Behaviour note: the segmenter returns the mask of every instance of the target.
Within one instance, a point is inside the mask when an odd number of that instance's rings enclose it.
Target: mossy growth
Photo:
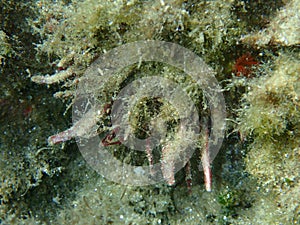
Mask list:
[[[205,193],[198,165],[192,169],[192,174],[198,176],[193,181],[192,194],[188,195],[185,182],[178,179],[184,172],[180,171],[175,187],[168,187],[164,184],[140,188],[126,187],[109,182],[96,174],[86,165],[72,144],[50,147],[46,145],[46,137],[69,126],[62,113],[63,107],[52,98],[52,94],[56,91],[56,97],[71,99],[84,71],[98,55],[115,47],[132,41],[152,39],[175,42],[193,51],[200,56],[215,69],[219,80],[224,80],[232,70],[230,62],[234,62],[238,55],[252,47],[240,45],[240,36],[254,28],[260,30],[265,22],[259,19],[271,14],[282,5],[282,1],[267,1],[256,3],[248,3],[249,1],[218,0],[214,1],[186,1],[182,0],[148,1],[137,0],[127,1],[71,0],[51,1],[42,0],[32,2],[4,1],[0,3],[4,13],[0,15],[2,26],[0,53],[1,66],[1,94],[0,105],[4,107],[1,113],[6,120],[1,120],[1,145],[2,157],[0,161],[1,177],[1,223],[6,224],[56,224],[88,224],[93,223],[122,224],[242,224],[261,223],[272,224],[279,219],[278,206],[274,206],[273,196],[280,204],[283,223],[297,221],[299,188],[299,183],[297,174],[299,154],[298,113],[299,78],[295,69],[298,59],[296,55],[285,53],[278,58],[274,72],[268,72],[269,66],[265,64],[266,77],[262,76],[249,80],[251,91],[245,97],[245,102],[239,118],[242,133],[253,137],[254,141],[248,148],[247,170],[255,176],[264,188],[276,191],[270,195],[254,195],[254,185],[243,176],[238,177],[242,168],[235,167],[236,176],[235,183],[230,180],[231,171],[220,173],[222,165],[221,159],[216,161],[220,165],[214,166],[214,189],[212,193]],[[133,66],[117,74],[103,89],[101,104],[109,103],[117,90],[141,74],[157,74],[183,85],[199,109],[206,107],[202,91],[188,80],[182,79],[181,73],[172,68],[159,65],[148,67],[143,65],[139,68]],[[168,105],[152,99],[147,99],[135,108],[137,112],[144,110],[145,113],[132,118],[132,122],[137,128],[144,122],[151,121],[151,113],[166,112],[163,108]],[[35,86],[28,79],[31,75],[34,82],[47,84],[60,83],[51,87]],[[223,157],[230,168],[235,162],[244,160]],[[259,121],[261,109],[269,110],[270,118],[265,116]],[[251,207],[244,204],[254,196],[258,198]],[[112,152],[122,152],[122,147],[110,146]],[[169,116],[170,125],[176,124],[177,120]],[[46,82],[46,74],[53,74],[53,78]],[[251,197],[241,194],[242,191],[248,193]],[[239,107],[237,102],[228,103]],[[249,90],[240,88],[242,93]],[[284,195],[279,194],[280,186]],[[287,67],[287,62],[291,63],[292,67]],[[25,107],[32,106],[33,110]],[[138,134],[144,135],[137,129]]]
[[[37,33],[44,37],[44,41],[38,45],[39,52],[48,54],[59,69],[54,75],[58,75],[62,69],[71,71],[65,77],[58,76],[50,82],[56,83],[66,80],[65,89],[69,90],[77,84],[72,81],[82,75],[86,67],[100,54],[122,44],[140,40],[160,40],[174,42],[190,49],[210,63],[218,71],[218,76],[222,77],[222,67],[232,60],[231,47],[242,34],[246,32],[246,24],[239,21],[233,10],[235,2],[231,0],[223,1],[213,1],[193,2],[177,0],[169,1],[119,1],[111,2],[103,1],[88,0],[84,1],[75,1],[70,4],[62,2],[53,2],[39,1],[37,6],[41,13],[39,18],[30,22]],[[33,77],[33,82],[44,83],[40,77]],[[69,98],[73,95],[69,93]]]
[[[13,50],[11,46],[8,41],[8,37],[4,31],[0,30],[0,66],[1,68],[4,64],[7,58],[11,57],[14,51]]]
[[[72,191],[61,181],[63,171],[68,170],[70,159],[75,156],[76,152],[72,151],[71,158],[61,145],[50,148],[46,147],[46,137],[69,125],[62,115],[65,108],[61,102],[54,99],[52,93],[55,88],[46,88],[33,84],[30,79],[30,75],[51,70],[45,57],[37,57],[37,52],[34,44],[40,41],[39,35],[33,35],[28,21],[34,19],[38,12],[34,10],[34,1],[0,1],[1,10],[0,19],[0,88],[0,150],[1,154],[0,161],[0,224],[25,224],[36,223],[35,215],[39,215],[40,220],[57,210],[53,206],[55,198],[60,195],[63,203],[65,195],[72,196]],[[54,126],[52,121],[59,122]],[[70,181],[72,176],[69,176]]]
[[[251,135],[254,141],[250,144],[246,162],[246,169],[258,179],[258,181],[265,190],[275,192],[276,196],[276,200],[280,206],[278,208],[284,212],[283,221],[294,221],[299,220],[299,203],[292,201],[287,205],[286,198],[292,194],[294,199],[299,199],[299,176],[300,166],[299,162],[300,158],[300,112],[299,108],[300,104],[300,74],[299,53],[280,52],[279,56],[275,58],[273,68],[269,70],[269,74],[259,78],[253,79],[249,87],[250,91],[245,96],[239,119],[240,125],[240,131],[246,136]]]

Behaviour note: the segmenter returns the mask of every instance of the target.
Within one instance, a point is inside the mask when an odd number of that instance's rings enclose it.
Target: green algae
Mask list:
[[[299,140],[299,88],[299,50],[296,44],[287,47],[279,42],[275,48],[272,42],[262,46],[253,45],[257,38],[254,32],[250,42],[240,36],[264,29],[284,4],[280,1],[255,2],[239,1],[107,1],[85,0],[81,1],[40,1],[28,3],[3,2],[1,6],[3,10],[0,36],[1,84],[1,115],[5,120],[1,119],[1,187],[0,191],[1,211],[0,217],[3,224],[202,224],[295,224],[299,223]],[[145,187],[128,187],[109,182],[94,172],[84,161],[73,143],[67,143],[61,146],[46,146],[47,137],[70,126],[66,121],[69,115],[63,116],[64,107],[71,106],[75,88],[85,70],[98,55],[115,47],[132,41],[149,39],[171,41],[193,50],[216,70],[218,79],[222,84],[228,83],[224,92],[228,109],[228,120],[234,122],[228,125],[228,137],[213,165],[213,193],[205,193],[202,174],[197,170],[199,161],[196,156],[191,162],[193,182],[190,196],[186,187],[184,171],[180,171],[176,176],[176,187],[161,184]],[[180,79],[179,72],[169,67],[144,65],[139,68],[131,67],[117,75],[104,89],[107,94],[102,103],[109,103],[112,92],[117,91],[115,84],[120,84],[124,77],[135,78],[135,74],[161,74],[186,85],[189,93],[199,106],[204,104],[201,90]],[[261,62],[259,67],[253,70],[253,78],[234,77],[232,66],[239,56],[250,51]],[[132,118],[137,127],[145,120],[149,121],[158,102],[147,103],[141,102],[136,111],[144,110],[143,117]],[[52,74],[54,84],[51,88],[41,85],[33,85],[29,78],[38,83],[47,74]],[[59,78],[54,76],[69,68],[71,73]],[[28,106],[34,106],[28,117],[22,113]],[[63,99],[64,105],[52,97],[53,93]],[[13,20],[19,21],[19,26],[13,27]],[[120,147],[116,151],[121,155],[124,149]],[[24,15],[21,20],[15,15]],[[284,21],[284,25],[294,21]],[[22,109],[17,112],[16,105]],[[29,61],[27,53],[33,60]]]
[[[297,202],[290,202],[287,206],[286,201],[286,197],[291,193],[296,195],[292,198],[299,199],[299,177],[300,167],[299,163],[300,157],[299,153],[300,135],[299,130],[300,126],[299,95],[300,91],[299,86],[300,76],[299,57],[299,53],[288,53],[284,52],[277,57],[274,63],[274,67],[270,74],[259,79],[253,80],[250,86],[250,90],[245,97],[244,109],[241,114],[240,119],[240,128],[243,133],[251,133],[255,140],[249,146],[249,152],[246,159],[246,169],[257,178],[262,187],[269,191],[275,192],[278,204],[283,205],[290,214],[286,215],[286,220],[290,222],[295,221],[299,218],[299,206]],[[285,204],[281,203],[283,200]]]

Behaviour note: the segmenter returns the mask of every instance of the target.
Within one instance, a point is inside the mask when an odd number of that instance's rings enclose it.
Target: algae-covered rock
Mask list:
[[[8,58],[12,55],[13,51],[10,44],[8,42],[8,37],[4,31],[0,30],[0,66],[2,67],[4,65],[6,58]]]
[[[155,1],[133,0],[127,1],[81,0],[1,1],[0,6],[1,10],[0,45],[0,104],[1,108],[0,127],[0,223],[7,224],[294,224],[299,223],[299,154],[300,138],[299,91],[299,34],[298,17],[299,1],[245,1],[223,0],[209,1],[163,0]],[[239,135],[233,131],[234,125],[228,127],[227,139],[212,165],[213,174],[212,193],[204,191],[203,174],[199,170],[199,148],[188,166],[178,172],[173,186],[162,183],[145,187],[122,186],[108,181],[90,168],[83,158],[72,140],[60,145],[48,146],[47,137],[70,127],[70,116],[68,111],[72,106],[75,92],[87,67],[100,55],[114,48],[138,40],[159,40],[177,43],[196,53],[215,69],[217,78],[221,85],[229,82],[228,88],[223,93],[226,99],[228,120],[238,124]],[[148,75],[156,75],[173,80],[183,86],[200,111],[200,117],[207,114],[201,110],[207,107],[201,88],[197,86],[179,70],[157,63],[151,64],[144,63],[126,68],[118,73],[103,87],[99,87],[100,104],[108,104],[121,87],[128,84],[131,80]],[[147,134],[142,126],[160,112],[168,124],[167,131],[172,131],[178,122],[174,109],[156,99],[151,101],[147,99],[138,103],[131,117],[132,123],[138,128],[136,133],[142,137]],[[137,154],[118,144],[108,146],[109,151],[124,162],[148,164],[146,153]],[[251,71],[251,76],[243,76],[234,72],[237,67],[242,71]],[[100,121],[99,132],[105,125],[109,125],[109,115],[104,122]],[[105,113],[111,110],[106,106]],[[159,152],[155,156],[159,161]]]
[[[245,96],[245,102],[242,109],[240,120],[240,129],[245,134],[251,134],[254,142],[250,144],[246,162],[246,169],[257,178],[262,187],[269,192],[274,192],[276,197],[273,203],[278,205],[278,210],[282,212],[284,216],[281,217],[285,223],[299,220],[299,201],[291,201],[287,204],[287,195],[294,199],[299,199],[300,149],[300,74],[299,53],[281,53],[275,60],[273,69],[269,70],[269,74],[263,77],[257,78],[252,81],[250,86],[250,90]]]
[[[32,80],[37,83],[48,84],[66,81],[65,87],[72,90],[73,86],[77,85],[78,79],[83,73],[85,68],[100,54],[122,44],[139,40],[163,40],[177,43],[189,48],[209,61],[220,60],[225,61],[226,56],[223,52],[227,52],[245,30],[245,24],[238,22],[231,10],[234,4],[233,0],[200,2],[196,3],[176,0],[168,1],[116,1],[112,2],[91,0],[87,0],[66,4],[60,1],[52,3],[43,2],[37,5],[41,11],[40,17],[32,22],[36,32],[46,39],[37,46],[39,50],[56,58],[54,63],[58,69],[52,76],[33,76]],[[214,64],[217,69],[222,70],[218,65]]]
[[[299,45],[300,43],[300,18],[299,20],[300,2],[297,0],[292,0],[287,3],[277,14],[269,23],[266,28],[257,32],[253,34],[247,35],[242,38],[243,42],[259,46],[265,46],[269,44],[274,45],[288,46]]]

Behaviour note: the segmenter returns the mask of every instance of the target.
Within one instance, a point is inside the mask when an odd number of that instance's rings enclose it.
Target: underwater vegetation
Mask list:
[[[0,73],[1,89],[0,104],[1,108],[0,163],[0,224],[300,224],[300,66],[300,4],[299,0],[281,1],[244,1],[240,0],[192,1],[177,0],[145,1],[64,0],[50,1],[41,0],[19,2],[3,0],[0,4]],[[218,155],[212,164],[212,192],[206,192],[203,175],[198,168],[205,144],[205,136],[199,140],[196,153],[191,159],[188,167],[177,172],[171,186],[164,182],[143,187],[125,186],[107,180],[92,170],[82,157],[73,139],[57,144],[48,145],[47,139],[71,127],[71,112],[77,88],[81,83],[84,72],[100,55],[118,46],[140,40],[158,40],[176,43],[196,53],[216,72],[216,78],[222,87],[227,109],[227,123],[224,143]],[[180,84],[195,104],[201,118],[206,118],[210,113],[206,106],[205,93],[178,69],[159,63],[144,63],[125,68],[117,73],[112,80],[92,91],[99,91],[99,103],[105,109],[98,122],[98,131],[108,150],[120,160],[130,164],[150,164],[149,154],[134,152],[118,143],[110,126],[110,103],[123,86],[138,78],[158,75]],[[166,121],[167,139],[174,140],[179,121],[176,110],[160,99],[146,99],[140,101],[133,109],[131,121],[136,136],[146,138],[151,118],[158,117]],[[159,162],[161,149],[156,149],[150,157]],[[103,131],[111,133],[101,136]]]
[[[249,145],[246,160],[246,169],[257,178],[261,188],[263,188],[268,192],[272,191],[280,208],[285,208],[285,212],[296,212],[295,217],[293,220],[290,216],[282,215],[287,221],[296,222],[296,216],[299,220],[299,193],[300,154],[299,119],[300,115],[299,106],[299,96],[300,92],[299,85],[300,74],[299,57],[299,53],[282,52],[274,61],[273,69],[268,74],[260,78],[256,81],[251,81],[249,88],[249,92],[245,95],[239,120],[240,126],[240,131],[246,136],[250,136],[254,139]],[[286,199],[290,199],[289,203]]]

